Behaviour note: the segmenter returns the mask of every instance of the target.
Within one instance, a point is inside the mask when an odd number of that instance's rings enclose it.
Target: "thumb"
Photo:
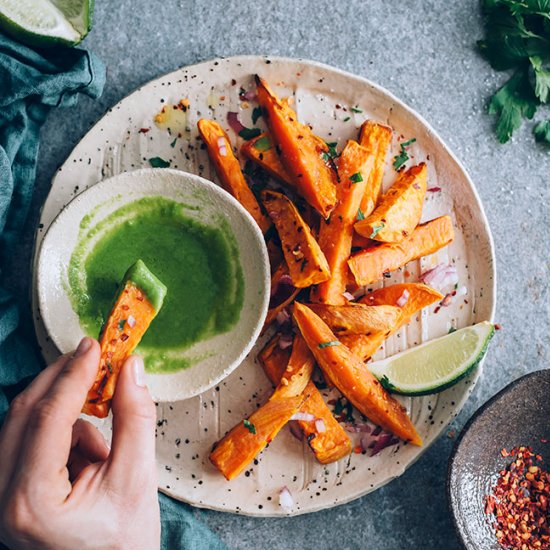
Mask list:
[[[125,491],[130,487],[134,487],[144,482],[144,476],[148,476],[152,473],[155,480],[155,431],[156,409],[144,381],[144,366],[142,358],[138,356],[132,356],[125,363],[120,373],[112,403],[113,419],[113,432],[111,450],[109,462],[109,475],[113,484],[122,486]]]

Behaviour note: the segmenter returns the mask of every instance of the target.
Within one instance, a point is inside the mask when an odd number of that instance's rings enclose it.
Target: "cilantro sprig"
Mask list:
[[[396,171],[400,170],[410,158],[407,149],[407,147],[416,142],[416,137],[409,140],[401,143],[400,144],[400,153],[394,157],[393,166]]]
[[[531,120],[540,106],[550,101],[550,0],[482,0],[482,8],[485,20],[485,38],[477,42],[481,52],[496,71],[513,71],[509,79],[489,100],[488,113],[497,117],[495,129],[498,140],[505,144],[526,119]],[[545,131],[550,125],[550,120],[538,122],[534,129],[535,139],[550,144],[550,132]]]

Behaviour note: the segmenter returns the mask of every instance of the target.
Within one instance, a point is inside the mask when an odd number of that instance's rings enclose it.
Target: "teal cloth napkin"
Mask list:
[[[27,216],[35,180],[39,140],[39,131],[51,108],[75,106],[79,93],[96,99],[101,95],[105,82],[105,70],[103,65],[93,54],[81,49],[48,50],[39,52],[12,41],[0,33],[0,422],[4,416],[9,404],[4,388],[17,384],[37,374],[43,366],[32,336],[22,334],[19,325],[18,301],[24,303],[22,297],[12,296],[3,286],[3,277],[7,259],[17,253],[17,247]],[[159,495],[162,525],[162,547],[166,549],[205,550],[222,550],[226,548],[219,538],[196,519],[189,508],[163,495]]]

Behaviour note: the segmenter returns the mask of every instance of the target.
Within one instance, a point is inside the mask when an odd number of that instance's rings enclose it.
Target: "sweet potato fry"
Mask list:
[[[287,102],[281,101],[271,90],[264,80],[256,76],[258,100],[262,108],[270,130],[270,135],[280,151],[280,158],[283,165],[292,179],[298,191],[326,220],[336,205],[336,190],[334,182],[334,173],[329,164],[322,155],[327,153],[328,146],[315,137],[309,127],[298,122],[296,113],[291,109]]]
[[[268,312],[264,324],[262,334],[276,318],[277,314],[289,305],[299,293],[300,289],[295,287],[290,279],[288,268],[286,262],[282,262],[273,274],[271,278],[271,295]]]
[[[217,174],[224,189],[237,199],[252,216],[264,234],[271,225],[269,219],[263,214],[255,197],[244,177],[238,160],[235,156],[228,136],[220,125],[216,121],[201,119],[197,124],[199,132],[206,145],[210,159],[214,165]]]
[[[388,305],[374,306],[367,306],[362,303],[350,303],[344,306],[336,306],[312,303],[306,305],[324,321],[339,338],[344,335],[359,334],[364,334],[376,332],[386,332],[392,329],[397,322],[401,314],[398,307]]]
[[[443,299],[443,295],[434,289],[421,283],[403,283],[375,290],[361,298],[360,303],[373,306],[397,306],[400,312],[395,324],[388,332],[376,332],[369,335],[355,335],[342,337],[342,342],[356,355],[365,361],[371,357],[382,344],[385,339],[409,322],[413,315],[434,302]],[[398,301],[406,299],[402,306],[398,307]]]
[[[374,159],[371,153],[354,141],[349,140],[337,161],[337,165],[340,181],[337,187],[337,204],[330,217],[325,223],[321,223],[319,235],[319,244],[327,259],[331,275],[329,280],[313,288],[310,298],[312,302],[320,302],[335,305],[341,305],[347,303],[342,294],[345,290],[349,271],[347,263],[351,252],[353,233],[353,225],[356,221],[358,210],[365,191]]]
[[[257,137],[246,142],[242,145],[240,150],[242,154],[260,166],[273,177],[289,186],[294,188],[294,183],[291,177],[283,165],[268,133],[262,133]]]
[[[393,132],[391,128],[371,120],[366,120],[361,126],[359,138],[359,144],[368,150],[370,154],[374,157],[374,163],[373,168],[370,173],[364,196],[360,206],[364,216],[368,216],[375,208],[379,198],[384,172],[385,164],[385,160],[392,137]]]
[[[316,458],[322,465],[334,462],[350,454],[352,447],[350,439],[342,427],[337,421],[327,406],[320,393],[312,381],[309,381],[304,391],[309,397],[302,405],[299,412],[312,415],[317,421],[296,420]],[[286,368],[290,354],[289,349],[283,350],[278,345],[280,335],[275,335],[262,350],[258,357],[266,374],[273,384],[278,384]],[[324,431],[319,431],[317,420],[321,420]]]
[[[422,213],[422,208],[427,186],[427,165],[422,163],[400,173],[395,183],[381,199],[374,211],[363,220],[357,222],[354,227],[357,233],[364,236],[378,241],[396,243],[402,241],[410,235],[420,221]]]
[[[421,445],[422,441],[404,408],[389,394],[369,371],[364,363],[339,341],[330,329],[312,310],[297,301],[294,306],[294,318],[299,328],[301,333],[320,367],[328,378],[348,399],[358,410],[376,424],[404,440],[409,441],[416,445]]]
[[[302,288],[325,281],[330,277],[329,267],[326,259],[317,242],[313,236],[309,227],[304,221],[294,204],[283,194],[267,190],[262,192],[262,199],[268,213],[277,229],[282,245],[283,252],[294,286]]]
[[[82,413],[103,418],[107,416],[119,373],[124,363],[137,346],[161,307],[166,293],[166,287],[150,272],[142,261],[138,260],[126,273],[123,279],[122,288],[118,296],[106,322],[101,331],[100,340],[101,351],[99,367],[95,382],[89,392]]]
[[[450,243],[454,237],[454,233],[450,216],[445,215],[418,226],[406,239],[399,243],[386,243],[366,249],[352,256],[348,261],[348,266],[355,279],[356,283],[360,286],[370,284],[382,279],[384,273],[392,271],[415,259],[431,254]]]
[[[210,455],[210,460],[229,481],[239,475],[246,467],[265,447],[288,421],[300,408],[309,397],[304,391],[309,381],[315,362],[304,341],[300,338],[296,338],[294,343],[291,357],[279,384],[267,403],[254,412],[249,418],[238,424],[223,438],[215,446]]]

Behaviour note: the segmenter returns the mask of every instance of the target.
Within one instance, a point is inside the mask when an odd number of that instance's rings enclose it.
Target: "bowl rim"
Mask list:
[[[152,398],[161,402],[174,402],[191,398],[204,392],[218,384],[236,370],[253,347],[259,337],[267,315],[270,296],[270,272],[268,251],[263,234],[252,216],[237,199],[219,185],[201,176],[174,168],[142,168],[120,173],[98,181],[77,195],[59,211],[43,236],[37,254],[35,287],[37,295],[37,304],[44,327],[58,351],[62,351],[59,347],[45,311],[45,293],[41,292],[44,282],[46,256],[44,251],[53,232],[63,221],[67,209],[87,202],[90,196],[94,197],[107,188],[107,194],[114,198],[120,192],[112,185],[119,180],[134,177],[148,177],[161,189],[166,175],[176,178],[184,178],[202,186],[207,194],[219,197],[221,201],[232,206],[248,227],[255,242],[259,253],[256,263],[260,272],[258,280],[262,279],[258,320],[246,344],[235,358],[223,369],[219,369],[219,374],[209,378],[207,383],[202,384],[187,392],[180,391],[169,397],[156,395]],[[99,205],[95,199],[86,207],[89,214]],[[239,329],[239,320],[237,322],[230,332]],[[163,196],[162,192],[157,193],[143,196]],[[133,201],[123,200],[120,207]]]

